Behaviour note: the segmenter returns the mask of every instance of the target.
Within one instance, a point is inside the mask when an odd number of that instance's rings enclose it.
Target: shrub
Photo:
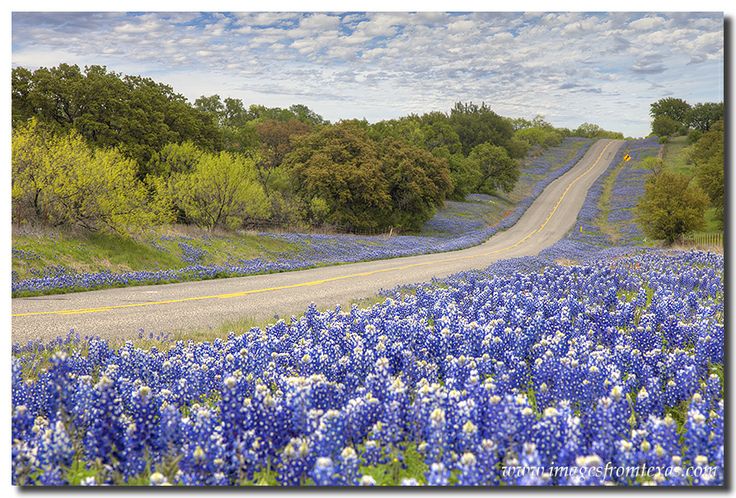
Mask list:
[[[326,219],[329,213],[329,207],[326,201],[319,197],[314,197],[310,203],[310,210],[312,221],[316,224],[322,224]]]
[[[466,196],[476,188],[480,180],[480,171],[478,163],[467,158],[460,151],[451,155],[445,147],[434,152],[438,157],[446,159],[449,169],[452,186],[448,198],[455,200],[464,200]]]
[[[420,230],[422,225],[430,219],[436,207],[441,206],[452,185],[447,162],[422,149],[394,139],[388,139],[383,142],[380,148],[382,171],[388,182],[388,190],[391,201],[391,211],[387,225],[412,230]]]
[[[711,200],[711,205],[715,207],[718,220],[723,224],[724,214],[725,191],[724,166],[724,140],[723,121],[718,121],[712,125],[709,131],[703,134],[701,138],[692,146],[689,158],[696,166],[695,174],[699,184],[705,191]]]
[[[543,127],[532,127],[521,129],[515,132],[515,138],[526,141],[532,146],[547,147],[558,146],[562,141],[563,137],[562,133],[553,128]]]
[[[517,136],[513,136],[509,141],[506,148],[509,154],[512,158],[520,159],[525,157],[533,144],[526,140]],[[554,145],[559,145],[562,139],[560,134],[560,140]]]
[[[691,145],[695,143],[700,139],[703,134],[700,130],[694,129],[689,132],[688,137],[688,144]]]
[[[172,143],[165,145],[160,152],[155,153],[148,165],[148,173],[156,176],[167,177],[179,173],[185,173],[191,171],[197,163],[204,152],[193,143],[189,141],[180,144]]]
[[[652,239],[663,240],[671,244],[679,237],[689,232],[700,229],[704,226],[704,215],[708,202],[708,197],[705,192],[686,175],[665,171],[652,176],[646,181],[644,194],[637,207],[637,219],[644,233]]]

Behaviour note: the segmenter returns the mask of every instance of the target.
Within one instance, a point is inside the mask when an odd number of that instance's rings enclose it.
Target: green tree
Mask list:
[[[724,172],[724,166],[722,158],[713,157],[708,160],[699,164],[696,172],[696,176],[698,183],[707,194],[710,199],[711,206],[715,208],[716,217],[721,227],[723,226],[725,205]]]
[[[422,115],[418,117],[420,123],[423,131],[423,147],[430,151],[434,151],[443,147],[447,149],[451,155],[462,152],[462,144],[459,136],[446,113],[434,111]]]
[[[668,116],[664,115],[661,115],[654,118],[651,125],[652,127],[652,132],[656,135],[660,137],[667,137],[675,135],[680,127],[680,123],[676,121]]]
[[[691,148],[689,159],[695,166],[695,174],[699,185],[704,189],[711,201],[711,205],[716,209],[716,215],[720,223],[723,224],[725,203],[724,133],[723,126],[723,121],[716,121],[710,128]]]
[[[176,202],[183,210],[187,219],[200,226],[210,229],[221,226],[233,229],[238,228],[249,222],[262,220],[268,217],[270,210],[268,200],[256,176],[255,167],[252,160],[243,156],[221,151],[219,154],[206,153],[201,156],[192,172],[176,175],[172,181],[173,196]]]
[[[173,143],[167,144],[158,152],[154,154],[147,168],[150,174],[166,178],[179,173],[186,173],[191,171],[195,166],[204,152],[190,141],[179,144]]]
[[[588,138],[599,138],[620,139],[624,138],[622,133],[616,132],[608,131],[595,124],[589,123],[583,123],[576,129],[571,132],[572,136],[576,136]]]
[[[724,106],[722,102],[716,103],[711,102],[709,103],[697,103],[690,109],[687,120],[690,127],[703,133],[707,132],[716,121],[723,120],[724,114]]]
[[[225,98],[223,102],[224,107],[223,114],[223,125],[230,127],[242,127],[246,125],[250,117],[241,99]]]
[[[49,150],[56,147],[57,138],[47,127],[40,125],[37,119],[31,118],[26,124],[15,129],[12,138],[12,172],[11,181],[13,215],[14,221],[42,221],[48,218],[46,202],[46,196],[50,190],[54,178],[57,174],[54,163],[50,162]]]
[[[471,102],[467,103],[457,102],[451,111],[449,119],[460,140],[464,154],[468,155],[472,149],[481,144],[488,143],[503,147],[507,146],[513,135],[513,127],[511,121],[495,113],[484,102],[479,106]]]
[[[688,134],[687,139],[689,145],[693,145],[695,143],[702,137],[703,133],[700,131],[696,129],[692,129]]]
[[[706,133],[704,133],[690,149],[688,160],[692,163],[696,164],[704,162],[713,157],[723,158],[724,148],[724,132],[723,121],[718,121],[712,125],[711,129]]]
[[[17,67],[12,70],[11,79],[11,98],[12,116],[11,121],[14,128],[18,125],[22,125],[34,116],[35,112],[34,104],[32,99],[33,89],[33,73],[28,69],[21,67]]]
[[[529,119],[518,117],[520,118],[513,118],[510,120],[512,124],[513,131],[515,132],[519,130],[525,129],[533,126],[532,121],[528,120]]]
[[[523,140],[532,146],[546,148],[560,145],[563,139],[563,135],[553,128],[549,127],[534,126],[532,127],[526,127],[515,132],[515,138]]]
[[[272,174],[281,164],[286,156],[292,149],[292,140],[296,137],[307,134],[312,129],[309,125],[301,121],[294,119],[283,121],[268,119],[255,124],[255,129],[259,142],[255,164],[258,177],[261,184],[264,188],[267,195],[269,194],[269,182]]]
[[[297,141],[292,152],[283,160],[291,179],[290,184],[298,197],[308,202],[315,198],[320,198],[327,204],[329,213],[326,217],[326,222],[339,227],[350,227],[360,230],[372,230],[383,227],[391,212],[391,198],[375,142],[368,135],[365,129],[351,122],[345,122],[319,129]]]
[[[383,221],[382,226],[392,226],[414,231],[420,230],[422,226],[434,213],[436,207],[441,206],[452,187],[447,161],[436,157],[424,150],[412,145],[393,139],[388,139],[381,143],[379,148],[383,174],[388,183],[388,190],[391,200],[391,213],[388,219]]]
[[[289,107],[289,111],[293,114],[295,119],[310,126],[319,126],[329,123],[323,117],[305,105],[301,104],[294,104]]]
[[[329,123],[318,114],[303,104],[295,104],[286,109],[276,107],[271,108],[261,105],[253,105],[249,107],[248,111],[250,121],[274,120],[281,121],[297,120],[310,126],[319,126]]]
[[[315,206],[327,223],[340,227],[349,227],[363,231],[394,227],[410,230],[418,230],[453,187],[446,159],[438,157],[419,147],[389,136],[377,142],[370,137],[371,128],[355,122],[342,122],[335,125],[321,128],[297,140],[291,153],[287,155],[283,163],[289,174],[297,195],[315,219]]]
[[[658,174],[650,176],[645,185],[645,191],[636,208],[637,220],[643,232],[652,239],[665,241],[670,244],[685,234],[702,228],[705,222],[704,217],[705,210],[708,204],[708,198],[705,192],[687,176],[667,171],[663,171]]]
[[[210,116],[213,121],[219,125],[223,125],[225,118],[225,105],[222,101],[219,95],[216,94],[211,96],[205,96],[203,95],[196,99],[194,103],[194,107],[201,112]]]
[[[125,76],[109,71],[103,66],[87,66],[83,71],[76,65],[61,64],[52,68],[40,68],[32,72],[21,67],[12,70],[13,127],[22,126],[29,118],[35,117],[61,134],[75,128],[91,145],[102,147],[115,147],[138,163],[138,176],[142,179],[148,172],[144,169],[155,153],[168,143],[178,143],[190,140],[203,149],[215,149],[222,146],[222,138],[216,123],[210,115],[192,107],[184,97],[175,93],[171,87],[137,76]]]
[[[530,128],[542,128],[555,129],[550,123],[545,120],[543,115],[537,115],[531,120],[523,118],[514,118],[510,120],[512,124],[514,131]]]
[[[671,97],[667,97],[650,104],[650,116],[654,119],[661,116],[665,116],[675,121],[680,124],[686,124],[688,121],[688,117],[691,109],[689,104],[683,99]]]
[[[447,162],[450,174],[452,188],[447,197],[454,200],[464,200],[468,194],[474,191],[477,187],[480,181],[481,174],[478,162],[472,160],[464,156],[462,152],[450,153],[446,147],[437,149],[433,152],[437,157],[444,158]]]
[[[468,157],[468,159],[476,163],[480,172],[480,177],[476,191],[491,194],[497,193],[500,189],[505,192],[509,192],[513,189],[520,174],[519,168],[517,162],[509,156],[506,150],[502,147],[488,143],[484,143],[477,146],[473,149]]]
[[[511,157],[515,159],[521,159],[525,157],[531,148],[531,144],[526,140],[517,136],[513,136],[508,142],[505,148]]]
[[[323,224],[326,220],[329,214],[330,210],[329,206],[325,200],[319,197],[313,197],[310,202],[310,210],[309,208],[312,223],[319,225]]]
[[[424,129],[419,119],[415,116],[402,117],[404,118],[380,121],[369,126],[368,131],[369,137],[378,142],[388,139],[396,139],[416,146],[425,147],[425,140]]]

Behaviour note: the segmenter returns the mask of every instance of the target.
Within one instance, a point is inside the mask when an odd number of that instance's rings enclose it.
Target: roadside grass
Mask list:
[[[37,276],[34,271],[41,272],[50,267],[62,266],[76,272],[83,272],[109,270],[118,272],[147,269],[162,269],[175,268],[181,261],[173,254],[161,251],[139,240],[113,235],[95,233],[71,232],[56,230],[39,230],[29,234],[13,233],[13,249],[28,252],[28,257],[19,257],[14,254],[13,261],[13,268],[19,279],[31,278]]]
[[[126,237],[110,234],[35,228],[14,228],[12,268],[18,280],[42,276],[51,269],[63,267],[67,272],[80,273],[107,271],[115,273],[130,271],[179,269],[192,263],[182,259],[186,256],[183,244],[201,252],[201,259],[195,262],[202,264],[221,264],[260,257],[270,259],[276,254],[288,252],[295,253],[299,249],[296,245],[283,240],[246,233],[210,232],[192,227],[172,226],[155,230],[133,237]]]
[[[627,164],[622,160],[606,178],[604,182],[603,190],[598,202],[599,214],[594,223],[600,228],[601,232],[608,236],[611,241],[615,243],[620,239],[620,235],[617,229],[609,221],[609,217],[611,210],[611,202],[614,187],[619,174]]]
[[[665,169],[674,172],[689,175],[694,174],[694,166],[688,163],[688,158],[689,148],[686,136],[679,136],[670,139],[664,146],[663,160]]]

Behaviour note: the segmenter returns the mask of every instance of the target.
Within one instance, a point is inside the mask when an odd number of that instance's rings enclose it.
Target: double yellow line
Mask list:
[[[467,256],[458,256],[424,262],[413,263],[399,266],[349,274],[294,284],[285,285],[221,294],[155,301],[105,306],[100,307],[50,311],[43,311],[12,314],[12,317],[20,317],[44,315],[72,315],[103,312],[112,310],[179,303],[212,299],[224,299],[240,297],[255,294],[297,288],[315,286],[331,282],[359,277],[365,277],[387,272],[405,270],[422,266],[439,264],[449,262],[476,258],[477,254]],[[608,148],[613,142],[609,142],[603,149],[591,166],[572,181],[558,199],[554,207],[540,226],[513,244],[484,254],[491,255],[501,253],[515,248],[537,233],[544,229],[558,209],[571,188],[582,178],[595,168]]]

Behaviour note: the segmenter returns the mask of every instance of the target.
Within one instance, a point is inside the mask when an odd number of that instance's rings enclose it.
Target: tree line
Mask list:
[[[691,104],[682,98],[668,97],[658,100],[650,105],[650,110],[652,133],[664,139],[676,136],[688,136],[689,143],[695,143],[704,133],[708,132],[715,123],[723,120],[724,112],[724,102],[708,102]]]
[[[724,172],[724,138],[723,103],[700,103],[691,105],[683,99],[668,97],[652,103],[650,109],[653,133],[662,137],[686,135],[689,144],[686,161],[692,166],[692,174],[686,174],[665,168],[661,158],[647,158],[645,165],[653,171],[645,185],[645,192],[638,206],[637,215],[643,232],[653,239],[663,240],[671,244],[687,233],[703,229],[705,225],[705,213],[708,208],[714,208],[715,218],[722,229],[724,220],[725,195]]]
[[[471,192],[492,193],[511,192],[519,176],[519,161],[531,152],[559,144],[567,136],[624,138],[587,122],[574,130],[554,127],[540,116],[532,120],[511,119],[498,115],[486,103],[458,102],[450,111],[415,114],[371,124],[364,120],[328,121],[305,105],[276,108],[245,104],[239,99],[203,96],[191,103],[169,86],[144,77],[119,74],[98,66],[61,65],[32,71],[19,66],[12,71],[13,177],[13,222],[81,226],[90,230],[109,230],[126,233],[147,227],[175,222],[233,229],[268,225],[325,226],[371,232],[390,228],[416,232],[446,199],[463,199]]]

